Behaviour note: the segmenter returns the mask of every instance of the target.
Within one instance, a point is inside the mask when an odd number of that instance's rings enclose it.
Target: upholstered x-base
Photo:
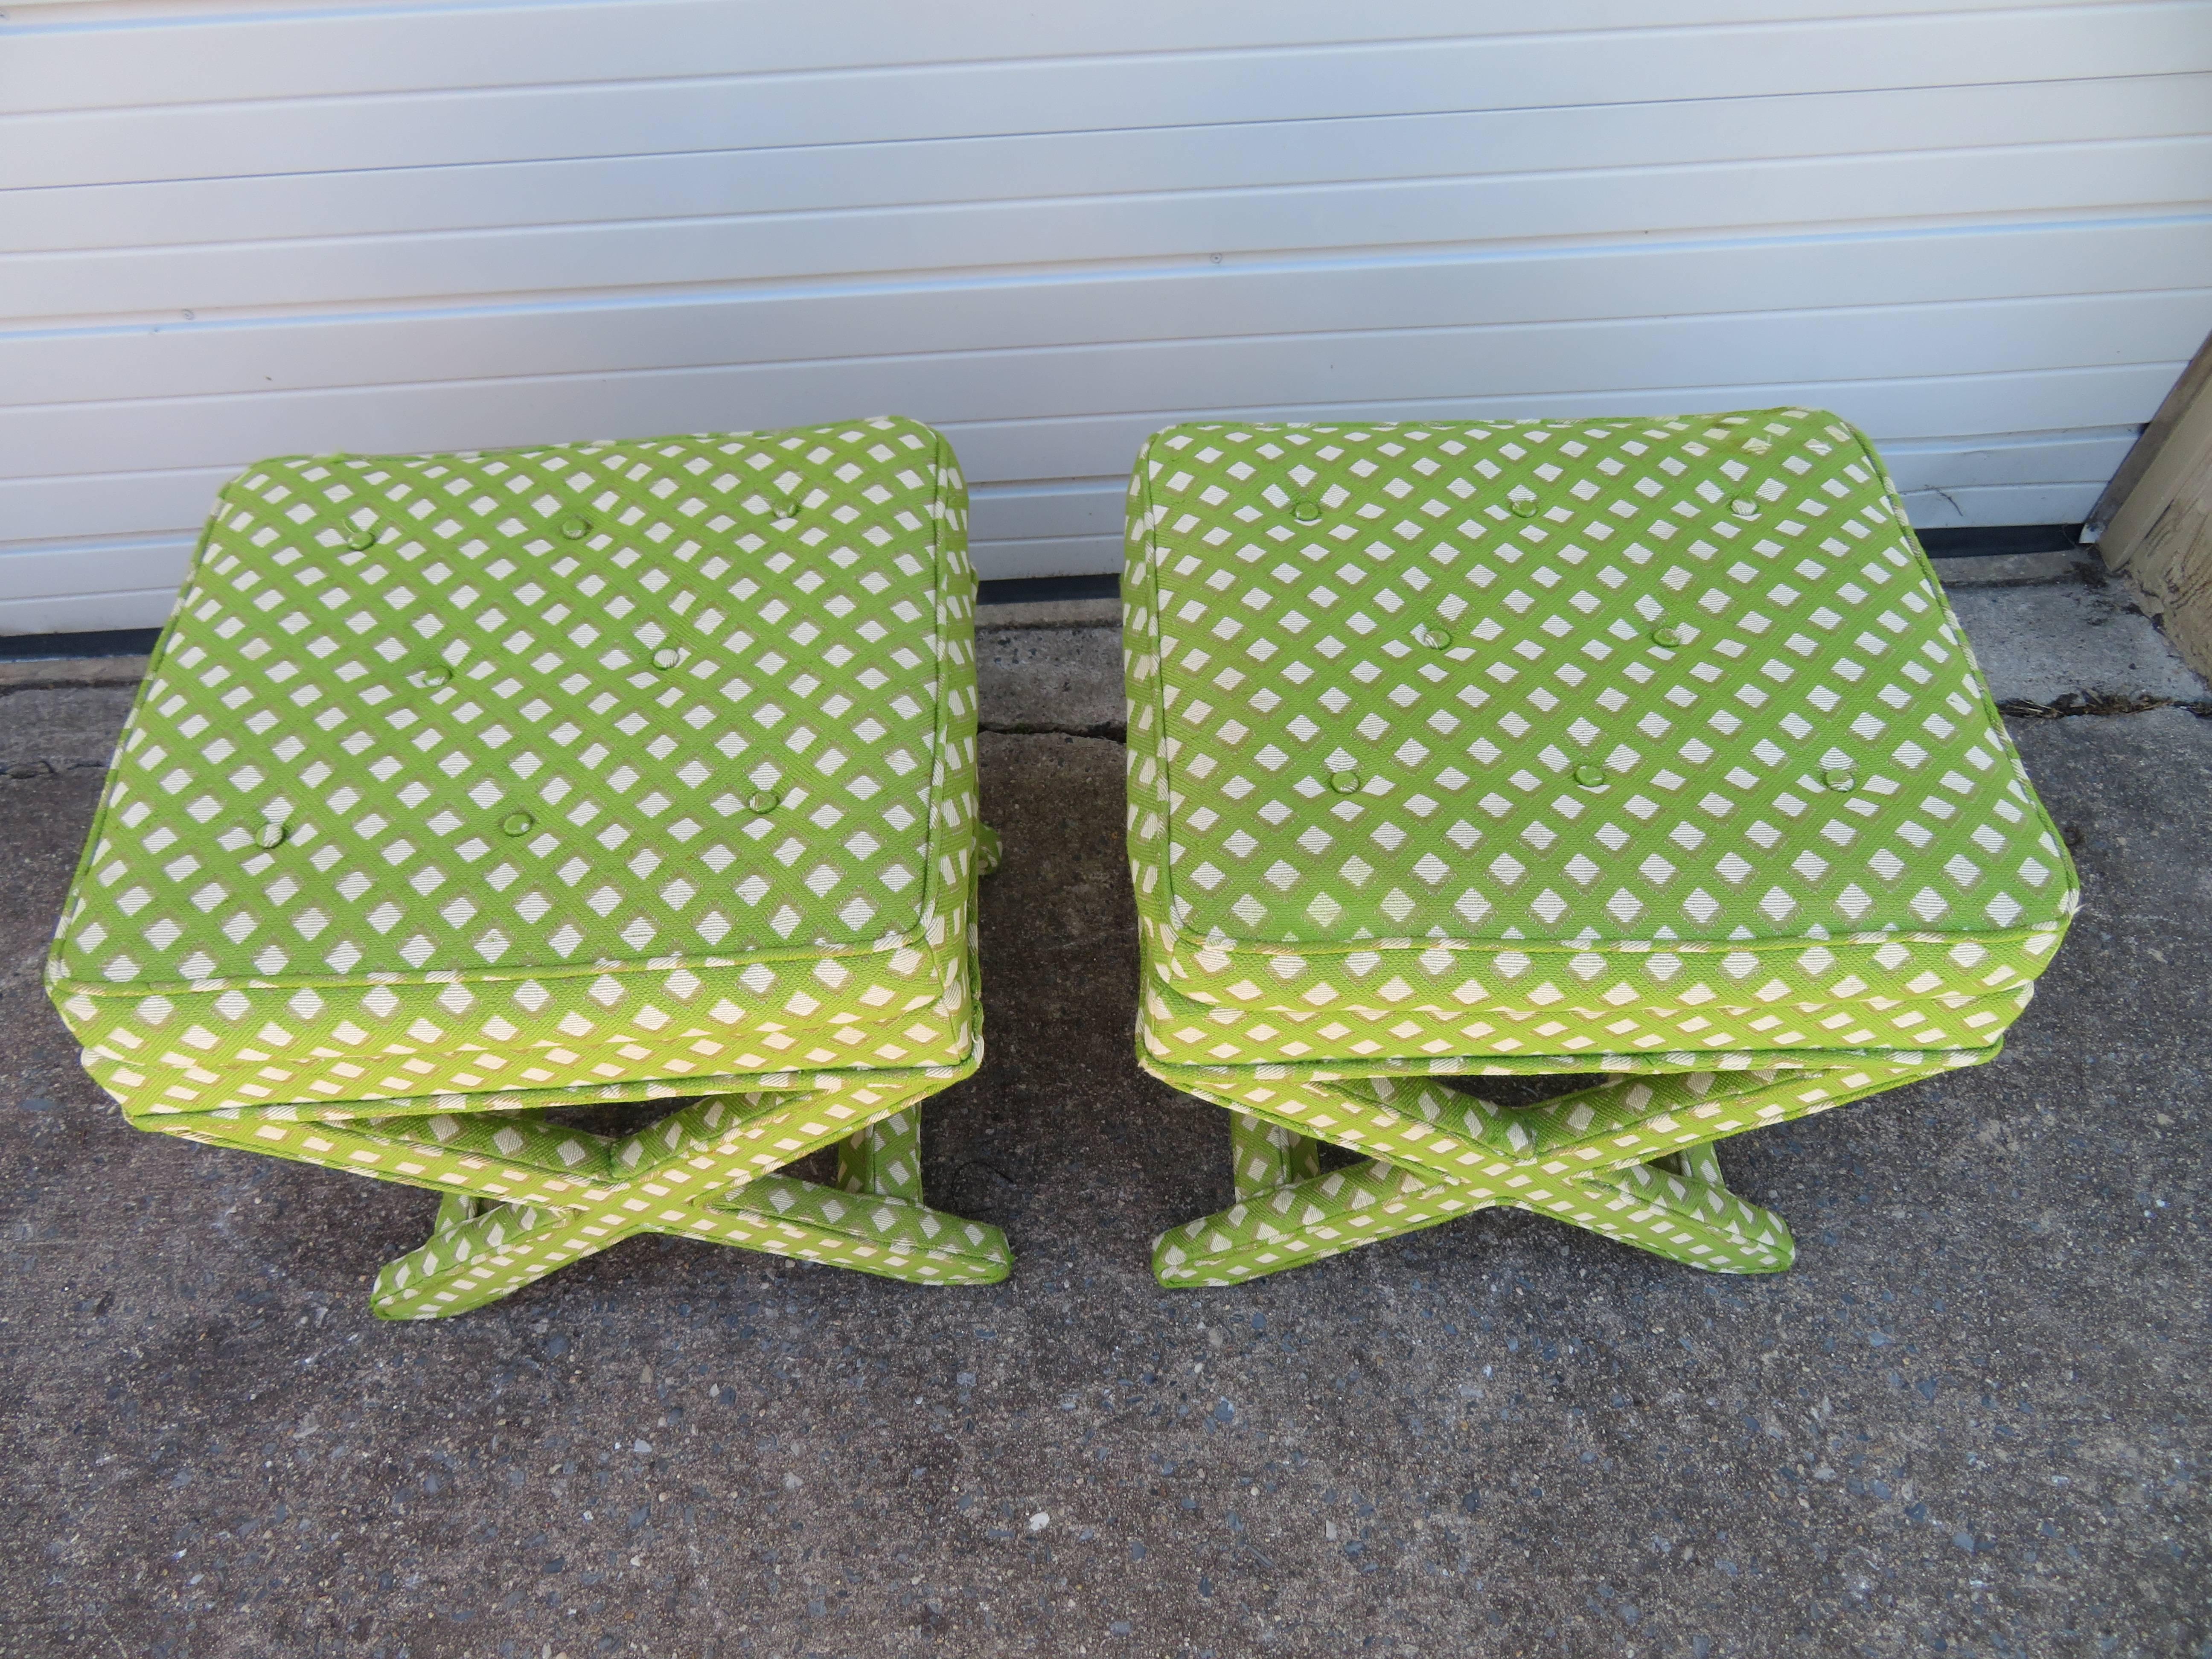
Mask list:
[[[1237,1201],[1228,1208],[1170,1230],[1154,1240],[1154,1274],[1167,1287],[1231,1285],[1493,1206],[1539,1212],[1688,1265],[1730,1273],[1782,1271],[1791,1264],[1795,1245],[1784,1219],[1728,1192],[1712,1146],[1725,1137],[1846,1103],[1987,1056],[1898,1054],[1860,1065],[1620,1075],[1528,1109],[1506,1109],[1409,1072],[1359,1079],[1306,1068],[1147,1067],[1176,1087],[1230,1109]],[[1322,1173],[1318,1145],[1323,1141],[1369,1155],[1366,1162]]]
[[[911,1104],[838,1141],[838,1183],[834,1188],[779,1175],[750,1173],[743,1153],[678,1187],[665,1173],[638,1178],[575,1208],[501,1201],[450,1193],[440,1208],[433,1237],[422,1249],[385,1266],[372,1294],[373,1306],[384,1317],[419,1318],[459,1312],[501,1297],[553,1269],[640,1232],[662,1232],[840,1266],[917,1283],[955,1285],[996,1282],[1010,1272],[1012,1255],[1000,1230],[930,1209],[921,1200],[918,1110]]]
[[[1000,1230],[930,1209],[921,1202],[920,1103],[973,1071],[968,1066],[801,1075],[794,1085],[693,1100],[638,1134],[605,1137],[565,1127],[541,1110],[317,1121],[278,1109],[141,1121],[187,1139],[266,1152],[445,1193],[430,1242],[381,1270],[371,1297],[376,1313],[390,1319],[454,1315],[496,1299],[558,1267],[642,1231],[665,1232],[850,1267],[917,1283],[976,1285],[1006,1278],[1012,1257]],[[809,1183],[774,1172],[831,1144],[839,1146],[837,1188]]]

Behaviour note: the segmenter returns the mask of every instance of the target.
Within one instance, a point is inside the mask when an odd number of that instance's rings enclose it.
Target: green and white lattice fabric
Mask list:
[[[430,456],[289,458],[260,464],[224,487],[125,732],[52,948],[48,985],[93,1073],[139,1126],[334,1165],[455,1194],[441,1229],[518,1239],[606,1206],[674,1231],[727,1231],[697,1201],[837,1140],[863,1187],[919,1204],[909,1107],[974,1069],[981,1052],[972,923],[977,864],[972,570],[965,552],[965,489],[945,441],[915,422],[878,419],[805,429]],[[872,1267],[940,1280],[1003,1275],[1003,1243],[986,1228],[947,1246],[891,1203]],[[550,1109],[660,1098],[692,1102],[642,1135],[593,1136],[545,1115]],[[387,1311],[451,1312],[468,1297],[417,1293]],[[792,1253],[842,1255],[794,1231]]]
[[[1124,600],[1130,744],[1130,848],[1142,931],[1141,1062],[1165,1080],[1240,1112],[1240,1195],[1291,1194],[1311,1138],[1385,1154],[1374,1192],[1442,1182],[1460,1211],[1496,1201],[1547,1210],[1711,1267],[1786,1266],[1779,1220],[1738,1204],[1735,1243],[1676,1239],[1646,1194],[1658,1157],[1707,1160],[1662,1170],[1692,1209],[1724,1193],[1705,1143],[1993,1055],[2075,909],[2077,883],[1879,459],[1866,439],[1831,414],[1792,409],[1705,416],[1423,425],[1182,425],[1149,440],[1132,479]],[[1309,1170],[1297,1200],[1164,1236],[1157,1262],[1168,1282],[1221,1283],[1386,1233],[1429,1200],[1369,1197],[1338,1219],[1284,1220],[1329,1207],[1351,1177]],[[1536,1110],[1510,1112],[1422,1079],[1513,1073],[1605,1073],[1612,1080]]]

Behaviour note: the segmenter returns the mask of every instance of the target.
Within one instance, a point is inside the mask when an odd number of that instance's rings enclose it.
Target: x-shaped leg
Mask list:
[[[1237,1200],[1225,1210],[1168,1231],[1154,1241],[1155,1277],[1170,1287],[1231,1285],[1492,1206],[1540,1212],[1689,1265],[1734,1273],[1780,1271],[1791,1264],[1795,1246],[1784,1220],[1727,1191],[1712,1145],[1741,1131],[1820,1111],[1949,1068],[1948,1058],[1901,1054],[1878,1065],[1619,1077],[1525,1111],[1510,1111],[1413,1075],[1346,1079],[1310,1071],[1304,1079],[1192,1067],[1159,1068],[1165,1081],[1232,1110],[1232,1153]],[[1322,1174],[1320,1140],[1371,1154],[1366,1162]]]
[[[380,1317],[419,1319],[459,1313],[504,1296],[554,1269],[639,1232],[664,1232],[845,1267],[922,1284],[994,1283],[1010,1272],[1011,1255],[999,1230],[932,1210],[920,1200],[918,1112],[910,1107],[857,1132],[839,1145],[840,1186],[836,1189],[776,1175],[738,1176],[720,1188],[696,1187],[681,1198],[623,1187],[588,1206],[562,1209],[449,1194],[441,1206],[431,1241],[380,1271],[371,1300]]]
[[[309,1121],[276,1114],[212,1114],[158,1126],[197,1141],[235,1146],[438,1190],[446,1194],[430,1241],[380,1273],[371,1304],[385,1318],[430,1318],[466,1311],[640,1231],[665,1232],[848,1267],[924,1284],[988,1284],[1006,1277],[1012,1257],[1000,1230],[931,1210],[920,1200],[919,1105],[972,1068],[815,1075],[814,1085],[696,1100],[638,1134],[607,1138],[567,1127],[538,1111]],[[774,1172],[830,1145],[839,1146],[839,1187],[822,1187]]]
[[[979,1043],[962,1066],[790,1073],[758,1079],[756,1089],[693,1100],[638,1133],[605,1137],[565,1126],[522,1096],[447,1111],[436,1100],[386,1101],[358,1115],[351,1107],[312,1104],[137,1115],[139,1127],[200,1143],[231,1146],[435,1190],[444,1194],[429,1241],[380,1271],[370,1300],[378,1316],[406,1320],[450,1316],[500,1298],[560,1267],[642,1231],[668,1233],[849,1267],[920,1284],[995,1283],[1009,1274],[1012,1255],[1000,1229],[930,1209],[921,1200],[918,1112],[923,1100],[973,1073],[981,1059]],[[832,1144],[838,1147],[836,1188],[775,1172]],[[974,869],[978,879],[997,867],[1002,854],[997,833],[978,823]],[[604,1103],[674,1094],[676,1085],[623,1085],[604,1091]]]

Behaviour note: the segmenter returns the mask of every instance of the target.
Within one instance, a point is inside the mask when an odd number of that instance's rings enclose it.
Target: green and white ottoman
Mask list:
[[[1735,1273],[1786,1268],[1794,1249],[1784,1222],[1726,1190],[1713,1143],[1993,1057],[2076,908],[2076,880],[1880,461],[1865,439],[1831,414],[1789,409],[1718,416],[1427,425],[1180,425],[1149,440],[1133,477],[1124,586],[1131,854],[1143,936],[1139,1061],[1170,1085],[1232,1111],[1236,1204],[1158,1238],[1154,1271],[1169,1285],[1226,1285],[1495,1205],[1532,1210],[1692,1265]],[[1522,1110],[1482,1099],[1478,1079],[1532,1073],[1590,1075],[1589,1085]],[[1320,1141],[1366,1156],[1324,1170]]]
[[[434,1189],[447,1194],[431,1242],[381,1272],[373,1303],[387,1317],[464,1311],[637,1231],[668,1232],[933,1284],[994,1282],[1010,1265],[1002,1236],[921,1202],[917,1108],[980,1060],[973,888],[994,845],[976,820],[972,569],[965,551],[965,489],[945,440],[915,422],[877,418],[813,428],[433,456],[288,458],[258,465],[225,486],[134,709],[56,936],[49,987],[94,1077],[138,1127]],[[839,1148],[836,1189],[775,1173],[829,1146]]]

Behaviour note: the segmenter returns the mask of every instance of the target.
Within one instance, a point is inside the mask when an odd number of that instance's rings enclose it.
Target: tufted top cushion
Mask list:
[[[449,455],[289,458],[258,465],[224,487],[127,729],[52,955],[50,986],[101,1081],[136,1111],[497,1093],[725,1077],[793,1066],[945,1064],[968,1053],[964,916],[974,837],[972,602],[962,482],[944,441],[921,424],[887,418],[817,428]]]
[[[1212,1012],[1153,1018],[1154,1036],[1196,1018],[1185,1057],[1245,1060],[1298,1053],[1450,1054],[1626,1049],[1972,1046],[1995,1041],[2066,928],[2077,894],[2066,851],[2027,781],[1978,671],[1872,447],[1832,414],[1782,409],[1716,416],[1439,425],[1180,425],[1150,440],[1133,479],[1126,596],[1131,694],[1132,850],[1155,988]],[[1469,1039],[1469,1010],[1509,1022]]]

